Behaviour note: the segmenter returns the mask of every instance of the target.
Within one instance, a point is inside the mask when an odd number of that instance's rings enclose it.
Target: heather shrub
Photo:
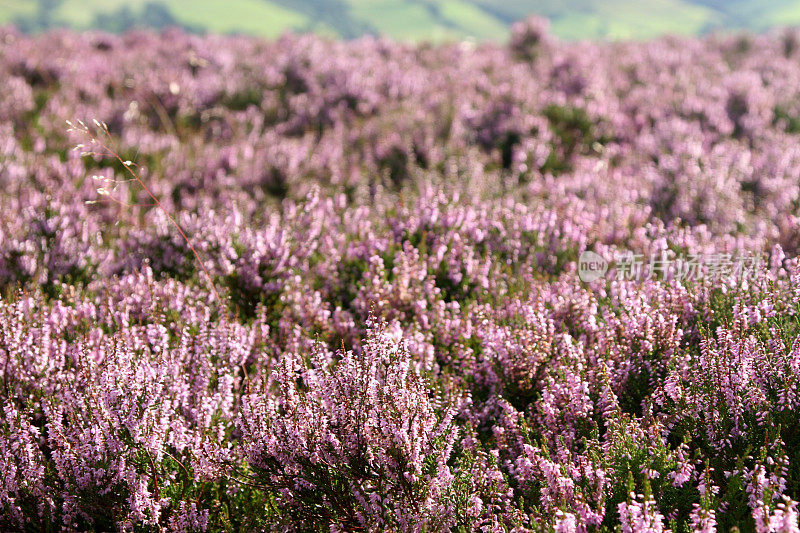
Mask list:
[[[290,34],[276,41],[166,31],[111,35],[60,31],[33,37],[0,27],[0,472],[0,529],[38,531],[275,531],[335,530],[520,531],[797,531],[798,471],[797,392],[800,301],[800,176],[798,32],[657,39],[649,42],[557,42],[538,18],[515,25],[509,43],[408,44],[370,38],[347,42]],[[582,278],[580,257],[589,250],[606,260],[607,271],[597,279]],[[665,258],[692,270],[660,269]],[[622,259],[638,259],[636,273]]]
[[[0,494],[2,517],[0,524],[6,530],[44,528],[55,512],[55,500],[45,484],[45,459],[38,445],[41,430],[32,423],[24,408],[20,409],[11,402],[4,401],[0,440],[1,461],[4,474]]]
[[[521,59],[530,60],[536,59],[538,55],[548,51],[548,45],[552,44],[553,38],[549,34],[549,20],[538,17],[530,17],[524,21],[516,23],[512,29],[512,35],[510,43],[510,47]]]
[[[98,309],[75,310],[57,305],[53,308],[37,309],[31,300],[4,306],[0,342],[4,347],[4,388],[6,399],[0,445],[8,452],[3,459],[8,460],[3,497],[8,528],[86,530],[90,529],[121,530],[168,527],[177,530],[205,530],[214,498],[206,485],[216,484],[235,456],[224,440],[232,430],[230,414],[240,381],[235,377],[248,352],[229,335],[221,336],[204,326],[190,333],[185,327],[173,337],[163,323],[153,323],[106,335],[101,328],[89,327],[68,343],[63,341],[44,351],[39,348],[55,333],[68,340]]]
[[[458,432],[453,423],[453,413],[442,398],[432,397],[420,372],[402,343],[386,326],[373,323],[361,354],[345,351],[336,362],[319,351],[311,355],[309,363],[298,357],[285,356],[275,378],[276,397],[270,391],[248,396],[239,421],[248,461],[254,472],[254,481],[274,491],[277,504],[298,527],[318,527],[333,523],[344,529],[352,528],[416,530],[423,526],[437,529],[447,527],[452,519],[446,496],[453,482],[453,474],[448,464]]]

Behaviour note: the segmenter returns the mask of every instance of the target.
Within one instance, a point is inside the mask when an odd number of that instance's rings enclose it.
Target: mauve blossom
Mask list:
[[[167,31],[114,35],[57,31],[35,37],[0,28],[0,530],[209,531],[334,530],[626,531],[717,530],[797,531],[800,394],[800,215],[800,36],[796,29],[767,34],[658,39],[649,42],[565,43],[552,38],[542,18],[516,24],[509,44],[407,44],[369,37],[347,42],[289,34],[275,41]],[[581,282],[578,260],[589,249],[609,261],[605,277]],[[697,260],[695,276],[660,275],[653,258]],[[121,160],[92,154],[93,118]],[[628,280],[616,258],[626,253],[643,258],[643,276]],[[721,272],[741,257],[757,259],[748,272]],[[128,172],[134,170],[163,208],[159,207]]]

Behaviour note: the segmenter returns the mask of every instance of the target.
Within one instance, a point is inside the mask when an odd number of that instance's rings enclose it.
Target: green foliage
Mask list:
[[[534,13],[551,19],[553,33],[563,39],[601,38],[647,38],[664,34],[696,34],[720,28],[743,28],[761,30],[775,24],[788,25],[800,22],[800,10],[789,0],[739,0],[732,2],[713,0],[651,0],[644,3],[631,0],[572,0],[556,3],[539,0],[313,0],[233,0],[224,3],[203,1],[199,4],[182,0],[85,1],[69,0],[39,0],[35,2],[0,2],[0,22],[13,22],[25,31],[37,32],[60,26],[79,28],[101,28],[108,31],[122,31],[136,27],[163,28],[169,26],[179,26],[191,31],[238,32],[274,37],[287,30],[318,32],[352,39],[367,34],[386,34],[395,38],[437,40],[469,37],[500,40],[507,38],[509,25]]]
[[[572,168],[572,161],[574,156],[587,153],[598,143],[602,145],[610,140],[600,132],[601,121],[594,119],[582,108],[550,104],[544,110],[544,116],[548,119],[551,130],[556,140],[553,144],[551,153],[542,169],[543,172],[549,172],[555,175],[568,171]]]
[[[781,107],[776,107],[774,110],[774,114],[773,125],[782,125],[784,129],[787,133],[796,134],[800,133],[800,117],[796,113],[790,112],[787,108]]]

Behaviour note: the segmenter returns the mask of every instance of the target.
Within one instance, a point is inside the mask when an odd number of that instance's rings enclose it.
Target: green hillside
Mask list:
[[[286,31],[315,31],[351,38],[366,34],[380,34],[402,39],[435,41],[465,38],[502,40],[506,38],[510,24],[534,13],[551,19],[553,33],[564,39],[607,38],[646,38],[662,34],[698,34],[717,29],[744,28],[759,31],[775,25],[800,25],[800,3],[795,0],[570,0],[563,2],[540,0],[28,0],[0,0],[0,23],[12,23],[27,31],[39,31],[59,25],[79,29],[99,28],[111,31],[121,31],[133,27],[163,27],[176,25],[198,32],[243,33],[273,38]]]

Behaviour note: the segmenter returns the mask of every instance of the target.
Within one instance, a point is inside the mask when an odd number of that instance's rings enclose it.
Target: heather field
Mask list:
[[[800,479],[800,31],[609,43],[561,43],[538,18],[515,25],[507,44],[407,44],[370,38],[346,42],[311,36],[285,36],[275,41],[168,32],[108,34],[56,31],[33,37],[5,27],[0,36],[0,531],[721,531],[797,532]]]

